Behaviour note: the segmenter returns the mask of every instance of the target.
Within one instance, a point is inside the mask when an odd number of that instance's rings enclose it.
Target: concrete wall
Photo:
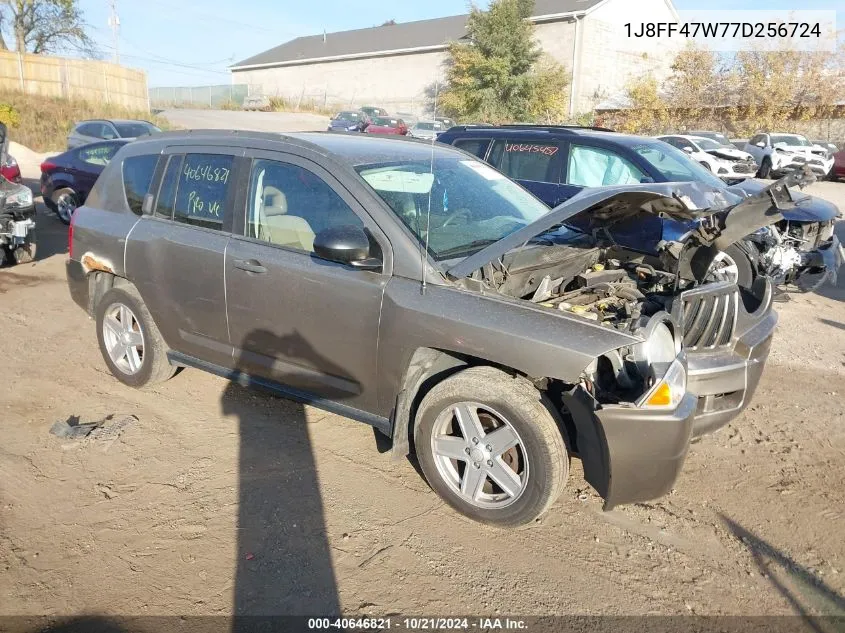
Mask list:
[[[654,39],[627,39],[622,26],[625,22],[647,16],[649,21],[662,22],[674,21],[675,17],[665,0],[611,0],[580,21],[581,43],[576,53],[576,23],[572,20],[536,24],[536,37],[543,50],[573,75],[576,113],[589,111],[604,97],[622,93],[632,77],[653,74],[660,80],[667,75],[677,45]],[[240,71],[232,71],[232,83],[251,85],[251,93],[285,97],[296,103],[301,99],[332,107],[347,107],[365,105],[381,105],[394,112],[424,113],[428,102],[427,95],[436,78],[442,79],[447,53],[443,51]],[[572,73],[574,56],[578,60],[576,71]]]
[[[576,112],[591,111],[600,101],[623,92],[633,78],[650,75],[661,81],[668,76],[673,58],[682,45],[680,40],[669,41],[665,38],[640,39],[628,38],[624,23],[647,20],[651,22],[674,22],[676,18],[665,0],[613,0],[595,10],[582,21],[582,40],[579,54],[579,72],[574,77],[576,92]]]
[[[309,64],[232,72],[232,82],[250,84],[250,93],[284,97],[296,103],[300,99],[331,107],[348,107],[366,105],[382,106],[393,112],[423,113],[427,102],[426,92],[434,85],[436,79],[442,82],[444,62],[447,56],[445,51]]]

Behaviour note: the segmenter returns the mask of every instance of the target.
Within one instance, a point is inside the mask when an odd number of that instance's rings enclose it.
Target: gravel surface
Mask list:
[[[845,283],[779,305],[781,319],[772,355],[752,407],[729,427],[694,444],[674,492],[658,501],[601,512],[601,502],[585,482],[577,459],[563,496],[543,520],[522,530],[504,531],[477,525],[455,514],[432,493],[411,462],[393,463],[370,428],[316,409],[241,388],[199,371],[187,370],[154,389],[136,392],[109,376],[97,347],[93,323],[70,301],[63,275],[67,229],[41,206],[39,212],[39,259],[36,264],[0,270],[0,344],[5,356],[0,402],[5,421],[0,463],[0,614],[178,614],[311,613],[452,615],[457,614],[845,614],[845,414]],[[62,440],[48,433],[53,423],[76,415],[85,423],[109,416],[138,418],[110,443]],[[820,183],[813,191],[845,207],[845,184]],[[38,176],[29,165],[24,176]]]

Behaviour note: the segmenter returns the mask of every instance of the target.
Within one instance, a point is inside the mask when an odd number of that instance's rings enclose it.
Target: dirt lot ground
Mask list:
[[[0,386],[3,440],[0,444],[0,614],[273,614],[310,613],[451,615],[456,614],[845,614],[845,303],[845,284],[783,304],[775,347],[753,406],[729,427],[694,444],[675,491],[664,499],[603,513],[576,460],[564,495],[543,520],[517,532],[490,529],[463,519],[441,503],[408,460],[394,465],[370,428],[334,415],[242,388],[192,369],[152,391],[134,391],[109,376],[97,347],[93,323],[71,302],[63,279],[67,229],[42,208],[39,216],[40,258],[34,265],[0,269],[0,344],[4,357]],[[49,435],[52,423],[75,416],[89,422],[112,414],[138,417],[116,442],[71,442]],[[845,207],[845,184],[821,183],[813,191]]]

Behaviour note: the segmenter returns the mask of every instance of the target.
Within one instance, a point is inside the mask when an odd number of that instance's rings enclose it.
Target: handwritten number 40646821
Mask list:
[[[213,167],[210,165],[199,165],[192,167],[189,164],[184,166],[183,174],[187,180],[193,180],[198,181],[203,180],[211,182],[219,182],[225,184],[227,183],[230,169],[222,167]]]

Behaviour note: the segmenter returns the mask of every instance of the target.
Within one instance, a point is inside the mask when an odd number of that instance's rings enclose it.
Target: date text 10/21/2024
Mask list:
[[[525,620],[512,618],[490,618],[482,617],[476,618],[408,617],[398,618],[308,618],[308,630],[359,630],[382,631],[387,630],[410,631],[423,631],[427,630],[436,631],[451,630],[468,631],[529,630],[528,625]]]

